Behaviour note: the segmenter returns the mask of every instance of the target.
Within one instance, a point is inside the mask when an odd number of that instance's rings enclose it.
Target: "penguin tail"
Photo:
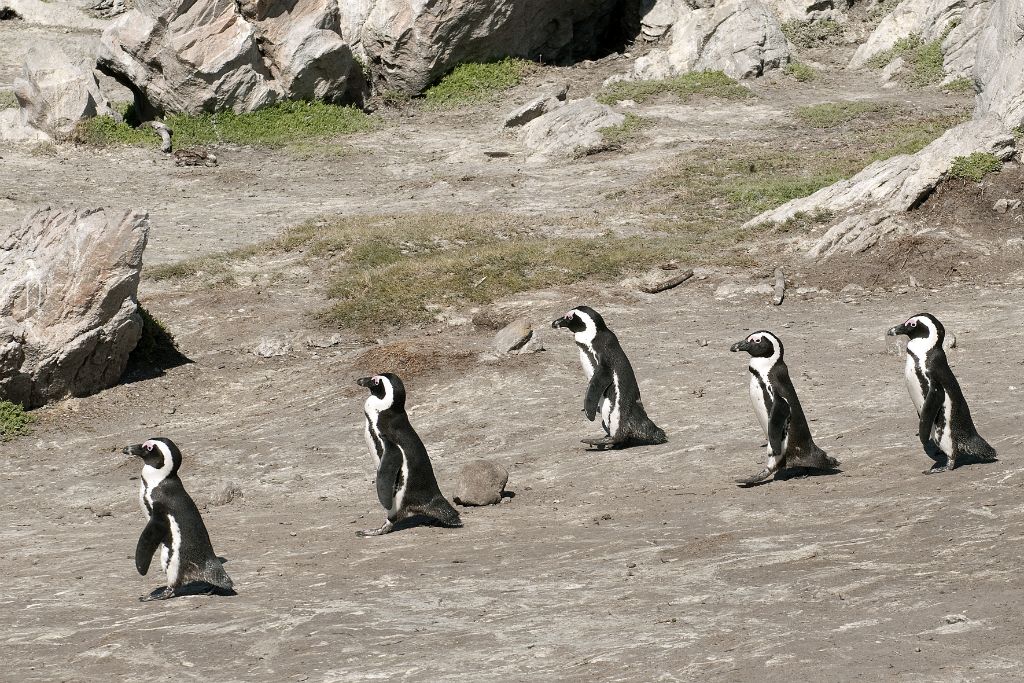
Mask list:
[[[233,582],[224,569],[223,565],[218,558],[213,557],[207,560],[201,576],[197,578],[202,581],[227,591],[233,590]]]
[[[430,504],[424,507],[423,513],[428,515],[445,526],[452,527],[462,527],[462,521],[458,512],[443,496],[439,496],[432,500]]]
[[[997,453],[993,447],[979,435],[975,433],[976,434],[963,445],[961,450],[968,454],[979,461],[993,461],[997,459]]]

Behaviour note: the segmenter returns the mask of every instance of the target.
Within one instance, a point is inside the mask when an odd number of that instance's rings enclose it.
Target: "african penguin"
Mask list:
[[[364,405],[366,423],[365,434],[376,468],[376,487],[378,498],[387,513],[387,519],[379,529],[358,531],[357,536],[374,536],[390,533],[397,522],[418,515],[427,516],[446,526],[457,527],[462,525],[459,514],[443,496],[437,482],[425,447],[409,421],[405,408],[406,391],[402,382],[395,374],[386,373],[358,379],[357,383],[371,391]]]
[[[907,387],[919,416],[919,438],[927,453],[936,463],[925,474],[952,470],[966,462],[988,462],[996,459],[996,452],[976,431],[969,409],[960,387],[950,368],[942,346],[945,334],[943,325],[933,315],[922,313],[912,317],[902,324],[887,330],[890,336],[908,336],[905,376]]]
[[[135,558],[137,570],[142,576],[147,573],[154,553],[159,546],[161,553],[161,565],[166,573],[167,586],[141,598],[142,601],[167,599],[179,595],[201,592],[234,595],[233,584],[212,546],[208,532],[195,504],[184,488],[178,474],[182,461],[181,453],[175,444],[168,438],[154,438],[122,449],[125,454],[140,457],[143,461],[140,503],[149,520],[137,543]]]
[[[784,348],[780,339],[770,332],[762,330],[751,334],[731,347],[731,352],[746,351],[751,356],[748,368],[750,373],[749,395],[758,420],[768,440],[767,462],[763,470],[750,478],[737,480],[737,483],[748,486],[766,481],[770,477],[787,469],[835,470],[840,464],[838,460],[829,456],[814,443],[803,411],[783,358]]]
[[[667,441],[666,433],[648,417],[641,400],[640,391],[631,365],[616,336],[606,325],[602,317],[590,307],[580,305],[552,322],[552,328],[567,328],[573,332],[583,369],[589,381],[584,401],[584,413],[592,422],[600,411],[601,423],[606,435],[599,439],[585,439],[581,441],[598,449],[628,447],[626,446],[661,444]]]

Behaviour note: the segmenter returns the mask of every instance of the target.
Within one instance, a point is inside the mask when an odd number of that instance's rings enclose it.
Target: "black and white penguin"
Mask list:
[[[988,462],[996,459],[996,451],[978,434],[959,384],[952,372],[942,345],[945,335],[944,327],[933,315],[922,313],[912,317],[902,324],[887,330],[890,336],[904,335],[908,337],[905,377],[907,387],[919,416],[919,438],[927,453],[936,462],[928,473],[952,470],[966,462]]]
[[[740,484],[751,485],[763,482],[773,475],[789,469],[835,470],[840,464],[838,460],[829,456],[814,443],[803,411],[783,357],[785,351],[781,340],[770,332],[762,330],[753,333],[731,347],[731,352],[746,351],[751,356],[748,368],[750,373],[749,394],[758,420],[768,440],[766,465],[762,471],[750,478],[737,480]]]
[[[600,411],[605,437],[598,439],[584,439],[583,443],[602,449],[666,443],[666,433],[648,417],[641,400],[640,392],[633,369],[616,336],[606,325],[602,317],[590,307],[580,305],[552,322],[552,328],[567,328],[573,332],[583,369],[589,381],[584,401],[584,413],[592,422]]]
[[[359,379],[357,383],[371,391],[364,405],[366,424],[365,436],[376,466],[376,487],[378,498],[387,513],[387,519],[379,529],[358,531],[357,536],[373,536],[386,534],[392,531],[395,524],[404,519],[418,515],[429,517],[445,526],[458,527],[462,525],[459,514],[444,497],[439,488],[425,447],[409,420],[405,408],[406,392],[402,382],[395,374],[385,373]]]
[[[123,452],[128,455],[140,457],[143,461],[140,503],[149,520],[138,541],[135,556],[137,570],[142,576],[147,573],[154,553],[159,546],[161,553],[161,565],[166,573],[167,586],[139,599],[143,601],[167,599],[181,594],[214,593],[233,596],[233,583],[213,549],[209,535],[197,507],[184,488],[178,474],[183,459],[179,449],[169,438],[152,438],[143,443],[126,447]]]

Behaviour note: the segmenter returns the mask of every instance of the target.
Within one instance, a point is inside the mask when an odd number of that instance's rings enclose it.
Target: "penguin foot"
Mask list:
[[[742,479],[736,479],[735,483],[741,486],[748,487],[766,482],[775,472],[777,470],[772,470],[765,468],[754,476]]]
[[[163,600],[175,597],[176,594],[173,588],[167,586],[156,589],[150,593],[139,597],[139,601],[143,602],[159,600]]]
[[[390,520],[386,520],[382,526],[377,529],[363,530],[357,531],[356,534],[359,537],[368,537],[384,535],[391,532],[393,530],[394,526]]]
[[[940,466],[936,466],[922,472],[926,475],[938,473],[950,471],[953,469],[947,465]]]
[[[590,446],[595,450],[606,450],[619,447],[618,445],[610,436],[606,436],[599,439],[582,439],[581,442]]]

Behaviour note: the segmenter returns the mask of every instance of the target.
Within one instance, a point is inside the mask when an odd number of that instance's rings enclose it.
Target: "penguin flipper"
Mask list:
[[[135,564],[140,575],[145,575],[148,571],[154,553],[166,536],[168,532],[166,517],[163,513],[162,507],[158,502],[154,507],[153,512],[148,523],[139,538],[135,554]]]
[[[590,380],[584,403],[584,411],[589,421],[594,421],[600,406],[600,402],[606,391],[613,381],[612,373],[608,368],[599,365],[596,369]]]
[[[919,437],[922,444],[927,447],[931,439],[931,432],[945,396],[945,391],[934,377],[930,384],[928,392],[921,409],[919,425]]]
[[[395,493],[398,486],[398,478],[402,467],[403,459],[400,448],[394,443],[387,439],[383,439],[383,452],[377,472],[376,479],[376,486],[378,498],[381,504],[387,511],[393,507]]]

